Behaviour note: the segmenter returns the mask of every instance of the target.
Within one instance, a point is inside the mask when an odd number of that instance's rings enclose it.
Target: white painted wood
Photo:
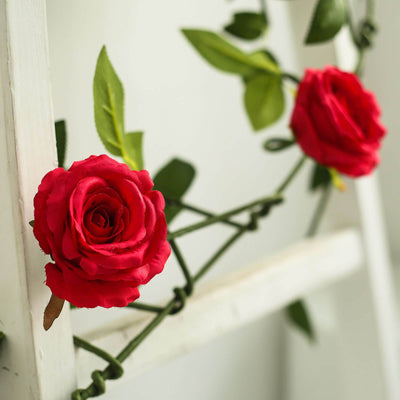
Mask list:
[[[306,297],[306,301],[312,315],[318,338],[316,345],[310,344],[301,334],[289,328],[286,333],[284,372],[282,388],[282,398],[286,400],[338,400],[349,400],[356,399],[371,400],[380,399],[391,400],[400,398],[398,390],[399,376],[396,340],[397,331],[394,322],[392,292],[388,259],[377,186],[376,176],[356,180],[350,184],[347,192],[342,194],[336,193],[325,221],[329,227],[353,225],[359,226],[363,234],[366,263],[359,272],[329,288]],[[322,69],[327,64],[337,65],[346,70],[353,70],[356,62],[357,55],[347,30],[343,29],[334,41],[323,45],[296,48],[303,66],[314,66]],[[296,35],[303,37],[315,2],[311,0],[300,2],[292,2],[292,25]]]
[[[377,175],[361,179],[357,183],[357,192],[362,221],[369,279],[369,283],[375,315],[381,353],[382,371],[388,400],[398,400],[400,396],[400,359],[397,324],[393,284],[392,267],[388,250],[378,186]]]
[[[276,255],[233,273],[218,280],[200,287],[188,301],[187,307],[180,314],[166,319],[146,340],[124,364],[125,377],[132,377],[169,359],[190,350],[240,326],[283,307],[311,290],[325,286],[354,272],[360,267],[363,261],[362,250],[359,235],[356,230],[347,230],[327,236],[303,241]],[[148,323],[153,315],[133,310],[132,315],[81,336],[95,344],[115,354]],[[96,369],[103,365],[102,361],[83,350],[77,350],[77,368],[80,385],[85,385],[92,370]]]
[[[55,142],[48,70],[45,0],[2,0],[0,4],[0,226],[0,247],[2,262],[0,270],[0,328],[8,336],[0,351],[0,399],[65,400],[75,387],[74,356],[69,323],[69,311],[67,307],[48,333],[42,327],[43,310],[50,296],[50,291],[44,284],[44,265],[48,261],[39,248],[28,222],[33,219],[33,198],[43,175],[56,166]]]
[[[372,175],[356,180],[357,199],[360,213],[368,274],[371,300],[374,308],[375,328],[377,332],[378,346],[380,350],[380,357],[378,361],[381,365],[382,375],[384,382],[387,400],[400,400],[400,359],[395,307],[395,302],[393,286],[392,268],[388,248],[381,203],[380,199],[377,173]],[[343,30],[336,41],[335,46],[339,66],[344,69],[352,70],[356,64],[357,55],[349,34],[348,30]]]

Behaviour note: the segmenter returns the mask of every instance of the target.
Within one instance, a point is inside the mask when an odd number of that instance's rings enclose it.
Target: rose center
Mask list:
[[[105,228],[113,224],[112,223],[112,222],[109,215],[107,211],[103,209],[98,209],[92,214],[91,221],[92,223],[96,225],[100,228]]]

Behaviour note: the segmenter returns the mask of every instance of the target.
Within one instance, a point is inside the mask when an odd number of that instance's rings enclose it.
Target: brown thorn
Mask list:
[[[51,327],[55,319],[58,318],[62,310],[65,300],[57,297],[56,297],[53,293],[48,304],[45,309],[44,314],[43,322],[43,326],[46,331]]]

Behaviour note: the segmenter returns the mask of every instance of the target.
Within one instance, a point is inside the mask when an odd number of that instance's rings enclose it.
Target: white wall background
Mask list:
[[[256,135],[251,130],[243,109],[241,83],[236,77],[222,74],[209,66],[197,55],[178,30],[182,27],[197,27],[218,30],[229,20],[232,10],[258,8],[258,2],[254,0],[219,1],[157,0],[50,0],[47,4],[52,84],[56,119],[67,119],[69,136],[67,164],[90,155],[105,152],[95,132],[92,102],[92,82],[97,55],[102,45],[106,44],[111,59],[125,87],[127,130],[145,130],[145,164],[152,174],[174,155],[194,162],[198,172],[196,180],[187,197],[188,201],[216,211],[221,211],[273,191],[300,154],[295,148],[280,155],[269,155],[262,150],[261,143],[270,135],[288,135],[287,118],[269,130]],[[336,357],[339,321],[334,315],[329,315],[338,304],[333,293],[323,293],[310,298],[316,322],[322,330],[319,348],[314,356],[306,342],[295,334],[286,341],[281,315],[274,315],[252,324],[154,370],[104,397],[108,399],[197,399],[311,399],[307,382],[313,382],[313,376],[322,376],[319,387],[322,394],[331,388],[332,399],[344,399],[343,391],[333,391],[345,378],[340,372],[341,355]],[[224,257],[209,279],[253,261],[268,252],[276,251],[304,235],[316,199],[309,196],[306,189],[309,172],[307,168],[289,189],[287,203],[262,224],[261,232],[247,236]],[[267,41],[288,71],[299,71],[303,65],[321,65],[334,61],[332,49],[329,45],[299,53],[299,45],[306,29],[303,18],[310,15],[312,1],[269,1],[269,9],[272,23]],[[181,240],[182,248],[190,264],[196,268],[229,233],[229,228],[217,227]],[[369,71],[368,82],[383,95],[382,104],[386,111],[386,121],[391,128],[395,127],[395,107],[393,83],[385,74],[377,74],[384,67],[377,60],[389,52],[380,39],[380,48],[376,52]],[[163,274],[153,280],[143,291],[143,301],[150,301],[167,297],[172,286],[183,282],[172,258]],[[354,197],[351,186],[345,195],[336,195],[327,226],[339,226],[358,219],[354,209]],[[387,209],[395,209],[397,192],[388,172],[399,165],[390,150],[398,141],[393,133],[384,152],[383,181]],[[110,311],[97,310],[73,312],[74,329],[78,332],[88,326],[112,317]],[[314,366],[314,370],[302,375],[297,367],[284,374],[286,346],[295,346],[300,350],[291,362],[298,366],[306,356],[305,365]],[[389,215],[391,235],[395,237],[400,214]],[[176,221],[176,226],[188,223],[192,217],[183,214]],[[375,399],[373,384],[364,386],[371,395],[365,400]],[[395,24],[395,14],[387,8],[387,14]],[[356,281],[351,288],[364,290]],[[113,310],[112,314],[120,314],[128,310]],[[288,23],[290,16],[295,23],[292,27]],[[391,34],[382,30],[382,38]]]

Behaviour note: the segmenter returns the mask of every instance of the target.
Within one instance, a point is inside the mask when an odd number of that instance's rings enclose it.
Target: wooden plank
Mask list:
[[[33,197],[44,174],[56,166],[56,155],[48,67],[45,0],[14,0],[0,2],[0,197],[1,201],[0,220],[0,246],[2,257],[2,266],[0,270],[0,328],[7,336],[0,352],[0,399],[64,400],[75,387],[74,357],[69,320],[69,309],[65,310],[51,331],[45,332],[42,327],[43,311],[51,293],[43,283],[45,279],[44,266],[48,261],[39,248],[28,222],[33,219]]]
[[[380,198],[377,172],[372,175],[356,180],[356,188],[358,204],[360,211],[363,239],[366,251],[366,261],[371,300],[374,308],[375,327],[378,347],[381,355],[379,360],[386,393],[385,394],[387,400],[396,400],[400,398],[400,365],[399,348],[392,271]],[[346,70],[350,70],[356,65],[357,55],[348,30],[343,30],[335,42],[335,47],[339,66]]]
[[[386,394],[386,400],[396,400],[400,398],[400,369],[399,336],[396,311],[396,305],[393,284],[392,268],[387,242],[381,203],[379,195],[377,174],[359,180],[356,185],[362,223],[369,279],[369,284],[371,292],[371,299],[373,304],[381,356],[382,373],[385,384]]]
[[[162,325],[155,330],[129,359],[124,363],[125,377],[135,376],[171,358],[188,351],[218,336],[283,307],[292,301],[315,289],[331,283],[356,271],[363,261],[359,234],[353,230],[346,230],[324,237],[307,240],[295,245],[279,254],[228,275],[217,281],[200,286],[189,301],[183,312],[164,321]],[[150,321],[152,315],[132,310],[132,315],[87,333],[83,337],[96,345],[106,349],[115,354],[137,333]],[[77,368],[80,385],[85,385],[92,370],[96,369],[103,365],[102,361],[83,350],[77,350]]]

